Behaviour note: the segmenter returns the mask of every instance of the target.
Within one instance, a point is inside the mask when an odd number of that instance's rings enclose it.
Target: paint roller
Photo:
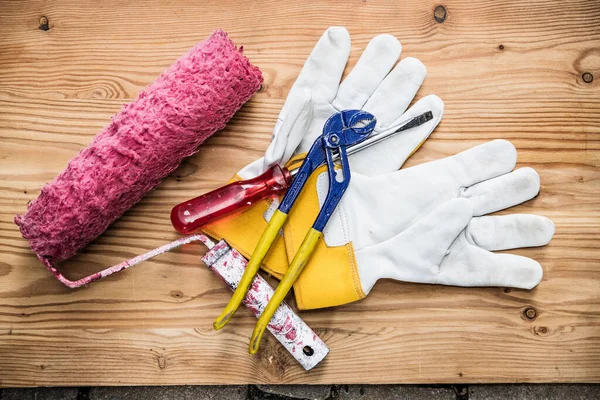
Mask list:
[[[260,88],[262,77],[260,70],[249,61],[222,30],[218,30],[179,59],[131,103],[125,105],[108,126],[96,136],[91,143],[69,162],[65,170],[43,187],[37,199],[30,203],[25,214],[15,216],[15,222],[37,256],[56,277],[68,286],[77,287],[56,269],[56,264],[70,258],[105,231],[109,225],[135,204],[181,164],[183,159],[196,152],[199,145],[216,132],[224,127],[237,110]]]
[[[124,106],[121,112],[114,116],[111,124],[96,136],[91,144],[70,161],[63,172],[43,187],[38,198],[29,204],[26,214],[15,216],[15,222],[39,259],[56,278],[70,288],[77,288],[125,269],[177,247],[195,241],[201,242],[210,250],[202,259],[209,269],[225,281],[230,288],[236,288],[247,261],[239,253],[222,241],[215,245],[208,237],[200,234],[186,236],[83,278],[73,281],[68,279],[56,268],[56,264],[74,255],[106,230],[108,226],[176,169],[184,158],[194,153],[200,144],[224,126],[238,109],[260,88],[262,77],[260,70],[249,62],[224,32],[219,30],[179,59],[133,102]],[[269,330],[307,371],[317,365],[330,351],[325,344],[288,305],[282,304],[269,324]],[[255,316],[259,316],[273,290],[264,279],[256,277],[245,303]]]

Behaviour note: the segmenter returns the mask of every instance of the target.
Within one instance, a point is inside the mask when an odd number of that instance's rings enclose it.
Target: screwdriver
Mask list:
[[[290,171],[286,168],[276,164],[257,177],[247,180],[234,182],[179,204],[174,207],[171,212],[171,221],[174,228],[182,234],[192,233],[207,223],[236,212],[241,212],[263,198],[273,197],[284,193],[289,187],[297,170]],[[430,110],[411,119],[400,127],[379,133],[360,143],[347,149],[347,154],[350,155],[381,142],[398,133],[421,125],[434,118]],[[335,155],[334,161],[338,159],[339,155]]]

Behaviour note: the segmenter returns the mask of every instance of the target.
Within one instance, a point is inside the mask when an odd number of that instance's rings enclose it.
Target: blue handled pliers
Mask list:
[[[242,277],[228,305],[214,323],[214,329],[221,329],[232,317],[242,302],[253,280],[278,233],[283,226],[292,207],[311,174],[323,164],[327,164],[329,180],[329,190],[323,205],[312,227],[307,234],[275,292],[258,321],[252,336],[249,351],[254,355],[258,349],[262,335],[272,317],[307,263],[329,219],[337,206],[349,184],[351,176],[346,148],[357,144],[368,138],[375,128],[376,120],[372,114],[361,110],[344,110],[333,115],[326,121],[322,133],[313,144],[297,173],[293,182],[282,201],[270,220],[257,245]],[[341,164],[341,175],[334,162],[337,156]]]

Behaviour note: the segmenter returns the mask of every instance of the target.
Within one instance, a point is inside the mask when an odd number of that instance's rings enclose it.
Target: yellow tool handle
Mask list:
[[[305,237],[302,243],[294,257],[286,273],[277,287],[271,299],[265,308],[256,325],[251,338],[249,350],[250,354],[256,354],[259,347],[261,338],[268,324],[271,319],[298,277],[309,260],[323,232],[311,228]]]
[[[248,263],[241,279],[235,291],[228,304],[219,317],[214,321],[213,326],[216,331],[223,328],[235,313],[241,304],[254,279],[262,263],[270,248],[284,224],[288,215],[278,210],[276,210],[261,237]]]

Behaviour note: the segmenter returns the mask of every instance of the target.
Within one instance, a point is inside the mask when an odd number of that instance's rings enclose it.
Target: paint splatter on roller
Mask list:
[[[112,123],[96,136],[90,145],[73,158],[63,172],[43,187],[40,196],[30,204],[25,215],[16,215],[15,222],[37,256],[51,272],[54,265],[74,255],[106,230],[108,226],[179,166],[182,160],[195,152],[200,144],[224,126],[239,108],[258,90],[262,82],[261,71],[248,60],[223,31],[219,30],[181,57],[133,102],[124,106],[112,119]]]

